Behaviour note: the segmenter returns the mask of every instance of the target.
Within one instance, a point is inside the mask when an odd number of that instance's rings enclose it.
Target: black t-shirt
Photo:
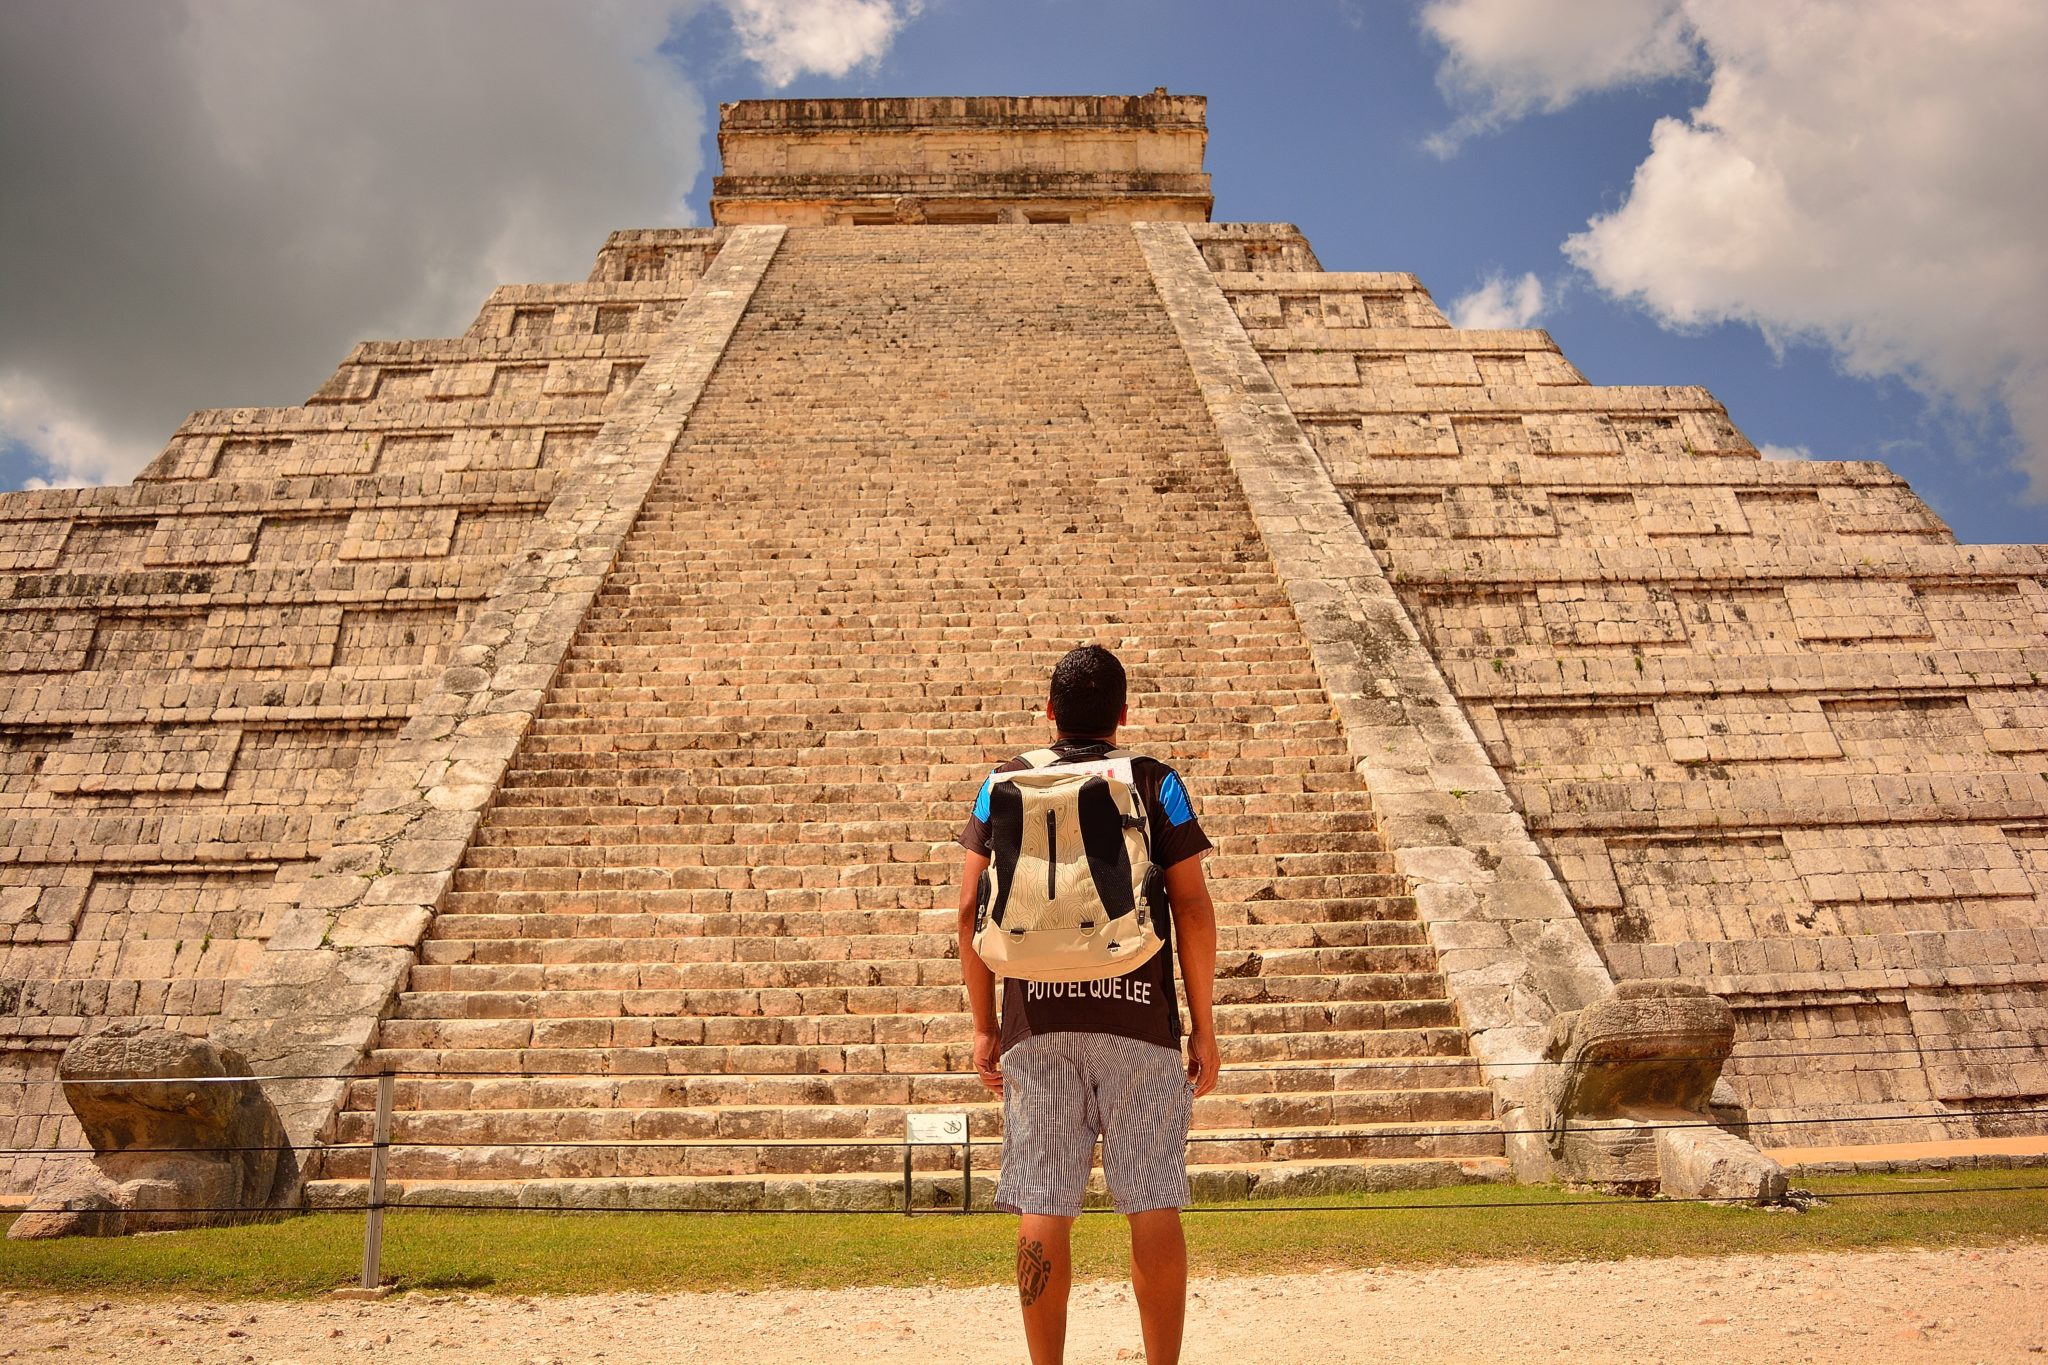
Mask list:
[[[1051,983],[1005,978],[1001,1014],[1001,1051],[1034,1034],[1068,1031],[1088,1031],[1115,1034],[1178,1049],[1180,1036],[1170,913],[1159,926],[1163,946],[1149,961],[1121,976],[1085,982]],[[1153,863],[1163,869],[1214,847],[1195,818],[1186,789],[1173,769],[1148,755],[1133,756],[1132,779],[1148,817]],[[986,857],[990,852],[988,818],[989,783],[985,780],[958,843],[971,853]],[[1100,758],[1115,746],[1106,741],[1063,739],[1051,745],[1060,762],[1085,762]],[[1029,766],[1020,757],[1002,764],[995,772],[1013,771]]]

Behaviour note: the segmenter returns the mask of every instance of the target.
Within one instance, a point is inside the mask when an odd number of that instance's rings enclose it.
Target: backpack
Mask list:
[[[990,864],[980,881],[973,947],[986,965],[1000,976],[1051,982],[1089,981],[1122,975],[1150,960],[1162,946],[1161,922],[1167,907],[1163,878],[1151,859],[1149,821],[1132,775],[1133,754],[1117,749],[1085,762],[1059,763],[1057,753],[1045,748],[1022,756],[1027,768],[993,775],[989,787]]]

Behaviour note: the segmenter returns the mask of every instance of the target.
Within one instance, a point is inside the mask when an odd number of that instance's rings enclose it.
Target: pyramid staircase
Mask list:
[[[977,1141],[1000,1134],[1000,1109],[976,1082],[954,938],[956,835],[966,799],[991,763],[1043,739],[1043,683],[1060,652],[1087,638],[1115,647],[1134,678],[1127,744],[1169,757],[1185,772],[1217,849],[1206,865],[1218,908],[1222,1085],[1197,1105],[1190,1158],[1199,1196],[1507,1179],[1502,1133],[1403,880],[1394,873],[1333,712],[1129,229],[1009,226],[790,230],[648,501],[461,869],[365,1072],[397,1072],[391,1197],[398,1203],[573,1207],[885,1207],[899,1197],[906,1113],[967,1110]],[[363,1198],[376,1084],[356,1082],[308,1189],[316,1206]],[[919,1201],[958,1199],[957,1152],[920,1149]]]

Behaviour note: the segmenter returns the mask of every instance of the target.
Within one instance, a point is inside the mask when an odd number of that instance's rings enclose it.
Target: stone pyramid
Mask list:
[[[723,109],[713,227],[615,233],[585,283],[501,287],[460,339],[363,343],[302,407],[196,412],[132,486],[0,497],[0,716],[7,832],[0,861],[0,1129],[18,1152],[78,1142],[54,1076],[65,1043],[111,1022],[162,1023],[234,1046],[269,1082],[315,1204],[359,1201],[374,1072],[398,1072],[394,1197],[422,1204],[868,1206],[893,1199],[907,1112],[966,1109],[984,1139],[1000,1121],[973,1079],[951,927],[961,804],[990,764],[1035,741],[1050,662],[1084,638],[1116,647],[1134,673],[1132,744],[1174,757],[1215,837],[1226,1083],[1197,1108],[1197,1184],[1210,1195],[1499,1179],[1540,1171],[1538,1058],[1551,1020],[1634,978],[1686,977],[1725,996],[1738,1019],[1725,1114],[1808,1121],[1789,1142],[1903,1141],[2037,1131],[2048,1094],[2048,561],[2039,547],[1962,547],[1901,481],[1878,464],[1764,462],[1705,390],[1592,386],[1541,331],[1453,330],[1412,275],[1327,271],[1291,226],[1211,223],[1202,99],[1147,97],[754,101]],[[921,1199],[958,1197],[950,1151],[921,1153]],[[52,1162],[0,1157],[17,1202]]]

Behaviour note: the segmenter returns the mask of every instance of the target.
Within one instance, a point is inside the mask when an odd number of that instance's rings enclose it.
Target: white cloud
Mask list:
[[[266,0],[68,0],[0,6],[0,257],[11,265],[0,321],[0,440],[23,443],[60,478],[120,479],[133,476],[191,407],[291,404],[312,391],[358,338],[458,333],[496,282],[582,278],[609,229],[686,221],[681,199],[702,169],[703,100],[655,52],[687,10],[683,3],[559,5],[543,0],[361,0],[346,6]]]
[[[10,265],[0,320],[0,448],[18,441],[61,479],[122,480],[135,474],[192,407],[284,405],[310,394],[357,339],[460,333],[493,284],[582,278],[608,230],[689,222],[683,198],[703,169],[704,100],[660,49],[709,0],[436,0],[150,0],[49,0],[0,6],[0,257]],[[718,0],[734,21],[743,53],[775,87],[808,72],[838,77],[879,57],[922,0]]]
[[[1448,155],[1465,137],[1535,111],[1557,111],[1589,91],[1683,74],[1697,63],[1680,0],[1430,0],[1419,15],[1422,28],[1448,50],[1437,83],[1462,114],[1453,127],[1428,140],[1432,151]]]
[[[877,60],[887,49],[901,25],[921,12],[921,0],[732,0],[721,0],[739,34],[743,54],[757,65],[770,86],[781,89],[806,72],[841,78],[857,67]]]
[[[2038,170],[2048,124],[2048,6],[1989,0],[1812,0],[1759,6],[1746,0],[1679,0],[1675,7],[1646,8],[1630,36],[1635,47],[1660,51],[1675,11],[1712,76],[1707,98],[1687,119],[1659,119],[1625,201],[1564,243],[1567,254],[1606,291],[1635,301],[1668,327],[1743,321],[1779,345],[1808,339],[1829,346],[1850,374],[1900,377],[1938,404],[2002,403],[2023,440],[2034,489],[2048,494],[2048,266],[2048,178]],[[1581,92],[1628,79],[1596,53],[1577,75],[1559,74],[1553,41],[1530,42],[1522,66],[1505,39],[1473,56],[1454,48],[1446,71],[1483,71],[1503,110],[1551,106],[1526,91]]]
[[[31,376],[19,373],[0,375],[0,434],[32,449],[50,470],[53,477],[30,479],[28,487],[77,486],[101,483],[133,473],[139,458],[146,459],[147,454],[108,437],[91,422],[52,398],[47,389]]]
[[[1479,287],[1455,299],[1450,305],[1449,314],[1454,326],[1464,329],[1516,329],[1529,327],[1542,310],[1545,300],[1544,286],[1532,271],[1511,282],[1499,274],[1489,276]]]
[[[1759,454],[1764,460],[1786,462],[1811,460],[1815,458],[1810,449],[1804,445],[1790,446],[1767,443],[1758,445]]]

